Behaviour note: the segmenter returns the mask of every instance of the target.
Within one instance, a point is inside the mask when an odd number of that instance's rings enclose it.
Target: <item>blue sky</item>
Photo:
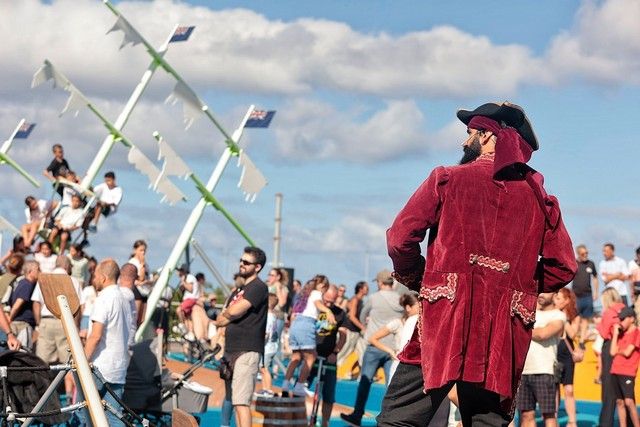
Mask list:
[[[600,245],[609,239],[618,245],[618,254],[628,260],[640,242],[638,220],[640,212],[635,182],[637,152],[634,125],[640,112],[640,28],[640,4],[635,0],[437,2],[433,1],[218,1],[117,2],[119,8],[150,42],[159,46],[175,23],[197,25],[190,42],[173,45],[166,56],[231,132],[249,104],[278,111],[270,129],[247,131],[243,144],[270,183],[253,204],[246,204],[236,185],[240,173],[232,163],[215,193],[271,258],[275,192],[284,193],[282,260],[303,280],[318,272],[349,286],[391,266],[385,251],[384,231],[404,202],[435,165],[457,163],[465,128],[454,120],[458,107],[472,108],[484,102],[507,99],[525,107],[542,145],[531,163],[545,175],[547,190],[558,195],[574,243],[586,243],[598,262]],[[22,116],[39,123],[30,140],[15,145],[10,154],[36,176],[48,164],[50,145],[62,141],[72,167],[82,174],[105,135],[101,126],[87,110],[57,118],[66,94],[46,87],[29,88],[32,75],[46,57],[113,120],[149,62],[141,46],[119,48],[121,34],[104,34],[116,20],[98,0],[0,3],[0,13],[11,23],[0,30],[6,43],[0,48],[4,63],[0,85],[0,126],[7,135]],[[112,256],[124,262],[135,239],[144,238],[150,243],[150,265],[160,268],[198,196],[189,182],[174,181],[190,199],[173,207],[159,203],[160,196],[147,189],[145,179],[126,162],[126,149],[116,146],[102,171],[114,169],[126,194],[119,213],[104,222],[89,251],[99,257]],[[173,81],[159,71],[124,131],[152,159],[157,151],[151,133],[158,129],[204,181],[208,178],[223,147],[221,137],[203,117],[186,132],[182,129],[180,105],[164,105]],[[218,214],[209,209],[194,236],[225,275],[233,273],[244,242]],[[4,185],[0,213],[17,225],[22,222],[22,200],[27,193],[49,198],[47,190],[35,190],[5,165],[0,170]],[[193,269],[204,268],[198,258]]]

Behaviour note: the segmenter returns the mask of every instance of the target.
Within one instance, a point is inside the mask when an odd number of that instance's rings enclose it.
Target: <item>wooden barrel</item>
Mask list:
[[[271,398],[263,397],[256,397],[253,403],[252,414],[253,421],[252,425],[256,427],[299,426],[307,426],[307,414],[306,410],[305,399],[301,397],[275,397]]]

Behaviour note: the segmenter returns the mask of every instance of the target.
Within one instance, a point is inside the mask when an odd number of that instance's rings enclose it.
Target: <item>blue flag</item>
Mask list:
[[[275,115],[276,111],[270,111],[254,110],[250,115],[244,126],[246,128],[265,128],[269,127],[271,121]]]
[[[174,42],[187,41],[190,36],[194,30],[195,26],[181,26],[176,29],[173,35],[170,40],[170,42]]]
[[[14,137],[16,139],[27,139],[30,134],[35,126],[35,124],[25,123],[18,129]]]

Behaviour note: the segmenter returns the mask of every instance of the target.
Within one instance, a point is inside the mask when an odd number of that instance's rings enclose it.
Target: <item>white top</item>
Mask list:
[[[35,287],[31,297],[31,301],[39,302],[41,305],[41,317],[53,317],[53,314],[49,311],[44,302],[44,299],[41,292],[39,283],[37,283]],[[74,277],[69,276],[71,279],[73,287],[77,294],[79,299],[80,305],[84,305],[85,301],[84,295],[82,291],[82,287],[79,281]],[[59,267],[50,272],[53,274],[59,274],[68,275],[64,269]]]
[[[394,348],[393,348],[396,352],[400,350],[401,346],[401,336],[404,324],[404,318],[396,318],[387,323],[385,326],[390,332],[390,333],[394,335]]]
[[[84,302],[83,316],[90,316],[92,312],[94,303],[97,296],[95,289],[92,285],[88,285],[82,289],[82,293],[85,303]]]
[[[129,332],[129,341],[128,343],[131,348],[135,343],[135,334],[137,327],[137,311],[135,301],[135,296],[132,290],[126,287],[120,285],[119,288],[124,297],[128,301],[131,315],[131,322]]]
[[[42,253],[39,252],[34,255],[34,259],[38,262],[40,269],[41,273],[51,273],[56,268],[55,266],[57,255],[53,254],[52,253],[49,257],[45,257]]]
[[[106,183],[101,183],[94,188],[94,193],[101,203],[102,202],[111,205],[118,205],[121,201],[123,193],[121,187],[117,186],[111,189],[108,187]]]
[[[106,287],[98,293],[91,317],[91,321],[101,323],[104,327],[102,336],[92,356],[91,361],[100,372],[107,382],[115,384],[124,384],[129,361],[129,340],[131,320],[131,313],[129,303],[118,286],[114,284]],[[91,323],[89,329],[89,335],[91,334],[93,323]]]
[[[192,284],[192,291],[185,290],[183,296],[183,301],[189,299],[197,299],[201,296],[201,292],[200,285],[195,277],[190,274],[186,274],[185,282]]]
[[[523,373],[523,375],[540,374],[549,374],[553,375],[554,371],[554,365],[557,353],[557,345],[560,339],[559,334],[546,340],[540,341],[536,341],[532,340],[526,357]],[[563,325],[566,320],[566,315],[561,311],[557,309],[543,311],[539,310],[536,311],[536,320],[533,328],[542,328],[546,326],[551,322],[557,320],[561,321]]]
[[[48,210],[52,207],[52,202],[41,199],[37,201],[37,206],[36,210],[32,211],[27,206],[25,209],[25,213],[26,221],[29,223],[36,221],[39,221],[45,218]]]
[[[313,290],[310,294],[308,298],[307,303],[304,310],[301,315],[312,318],[316,319],[318,316],[318,310],[314,302],[322,300],[322,293],[317,290]]]
[[[601,280],[605,283],[602,273],[608,273],[612,274],[617,273],[621,273],[628,275],[629,273],[626,262],[621,258],[615,255],[611,260],[602,260],[599,265],[599,272]],[[613,288],[622,296],[628,296],[628,287],[624,281],[616,279],[605,284],[605,288]]]
[[[82,208],[73,209],[71,206],[64,206],[61,210],[56,219],[60,224],[64,228],[69,228],[79,226],[82,224],[84,217],[84,212]]]
[[[70,206],[71,204],[72,197],[79,194],[74,188],[66,185],[63,185],[63,189],[62,198],[61,202],[62,206]]]

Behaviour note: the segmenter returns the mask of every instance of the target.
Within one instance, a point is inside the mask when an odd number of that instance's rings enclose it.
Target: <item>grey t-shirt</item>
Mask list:
[[[404,310],[399,303],[400,294],[393,290],[380,290],[369,297],[364,306],[360,315],[360,321],[366,325],[365,339],[369,339],[376,331],[380,329],[392,320],[402,317]],[[392,334],[379,340],[384,344],[392,348],[395,348],[395,339]],[[368,316],[368,322],[365,322]]]

